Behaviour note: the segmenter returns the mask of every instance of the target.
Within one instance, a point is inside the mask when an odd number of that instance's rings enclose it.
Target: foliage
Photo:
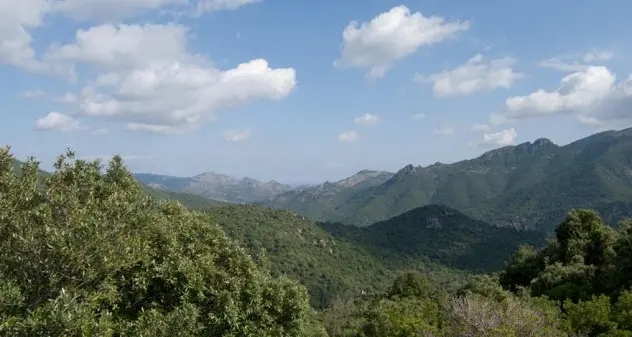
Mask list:
[[[630,221],[621,222],[619,232],[606,225],[594,211],[578,209],[570,212],[567,217],[556,229],[556,239],[546,247],[538,251],[531,248],[523,248],[518,251],[505,270],[501,273],[500,282],[505,288],[515,291],[526,287],[532,296],[542,296],[555,300],[564,313],[565,327],[569,332],[591,336],[632,336],[632,296],[629,290],[632,278],[629,267],[632,250],[630,250]]]
[[[327,307],[336,296],[344,293],[361,294],[385,289],[393,275],[404,269],[422,270],[434,281],[457,285],[465,277],[465,273],[429,262],[425,257],[408,258],[402,255],[380,256],[343,238],[331,235],[315,223],[288,211],[276,210],[250,205],[232,205],[206,211],[212,221],[218,224],[225,230],[226,234],[248,250],[251,255],[260,256],[262,251],[274,275],[287,275],[302,282],[308,289],[313,307],[321,309]]]
[[[358,244],[377,255],[387,258],[392,256],[418,258],[424,257],[443,265],[475,272],[489,272],[501,269],[514,251],[522,244],[526,243],[538,246],[545,245],[544,234],[533,231],[523,231],[510,228],[497,227],[471,218],[449,207],[437,205],[430,205],[414,209],[385,221],[379,222],[371,226],[362,228],[332,223],[323,224],[323,228],[335,236]]]
[[[515,296],[501,289],[496,289],[503,295],[489,297],[475,292],[461,291],[457,294],[447,294],[442,291],[430,292],[404,292],[407,296],[392,295],[388,293],[356,300],[355,304],[336,307],[325,313],[325,324],[330,336],[379,337],[396,336],[443,336],[447,337],[458,336],[510,336],[514,337],[549,336],[566,336],[559,311],[550,302]],[[427,284],[422,274],[408,273],[396,278],[391,288],[400,289],[402,284],[406,284],[408,289],[418,289],[420,284]],[[345,317],[350,324],[341,324],[339,317]],[[481,282],[490,281],[481,279]]]
[[[31,160],[22,165],[19,177],[13,170],[13,160],[6,149],[1,149],[0,158],[0,334],[14,336],[128,336],[297,336],[307,331],[311,321],[307,295],[304,287],[285,277],[276,278],[254,263],[251,258],[202,213],[187,210],[175,202],[157,203],[145,195],[141,186],[124,167],[120,157],[114,157],[103,175],[100,163],[75,160],[72,151],[60,157],[55,165],[56,171],[39,181],[37,161]]]

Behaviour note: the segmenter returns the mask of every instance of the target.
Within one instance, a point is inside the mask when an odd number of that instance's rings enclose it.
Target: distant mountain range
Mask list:
[[[363,170],[348,178],[335,182],[326,182],[322,184],[298,188],[271,197],[259,203],[268,207],[293,210],[303,215],[315,220],[331,220],[336,207],[342,204],[348,199],[357,193],[382,184],[392,178],[394,173],[382,171]]]
[[[390,218],[422,206],[433,204],[447,205],[470,216],[498,226],[552,230],[571,208],[592,208],[598,210],[606,220],[613,224],[622,218],[632,215],[632,128],[619,131],[606,131],[579,140],[564,146],[558,146],[546,138],[513,146],[507,146],[487,152],[477,158],[449,164],[439,163],[425,167],[408,165],[395,174],[371,172],[371,178],[365,178],[364,183],[347,186],[340,183],[327,183],[306,189],[289,191],[266,200],[261,204],[275,208],[289,209],[317,220],[337,222],[359,226],[367,226]]]
[[[290,185],[282,184],[275,181],[262,182],[251,178],[244,178],[240,179],[230,176],[211,172],[207,172],[193,177],[178,177],[145,173],[134,174],[137,180],[150,187],[166,191],[195,194],[206,198],[224,201],[240,203],[251,203],[263,200],[270,197],[293,189]]]

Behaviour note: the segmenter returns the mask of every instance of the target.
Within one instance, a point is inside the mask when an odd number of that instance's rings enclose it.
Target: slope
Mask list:
[[[356,243],[378,256],[388,259],[405,257],[413,259],[423,257],[440,264],[456,268],[469,270],[473,272],[491,272],[503,268],[506,262],[521,244],[529,244],[542,247],[545,243],[544,233],[533,231],[523,231],[505,227],[498,227],[473,219],[454,209],[438,205],[429,205],[417,208],[387,220],[362,228],[333,223],[322,223],[323,228],[336,237]]]
[[[253,255],[258,255],[263,248],[266,252],[266,256],[272,270],[276,275],[285,274],[300,281],[308,288],[313,306],[320,308],[325,307],[335,296],[348,292],[358,293],[383,288],[399,270],[414,269],[422,271],[434,281],[446,284],[456,284],[465,278],[465,273],[433,263],[423,256],[405,257],[394,255],[376,255],[364,248],[349,242],[344,238],[337,238],[329,234],[315,223],[288,211],[277,210],[251,205],[232,205],[206,211],[212,220],[221,226],[227,234],[238,242]]]

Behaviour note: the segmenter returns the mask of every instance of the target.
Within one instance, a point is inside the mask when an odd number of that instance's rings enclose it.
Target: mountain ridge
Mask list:
[[[607,213],[609,207],[616,213],[620,213],[632,204],[632,128],[621,130],[613,130],[597,133],[562,146],[556,144],[546,138],[539,138],[534,141],[489,150],[477,157],[448,164],[433,164],[425,167],[408,164],[394,174],[390,179],[344,195],[328,196],[328,200],[336,200],[308,209],[296,200],[284,203],[281,194],[274,201],[263,204],[277,208],[287,208],[321,221],[339,222],[351,225],[366,226],[392,217],[418,207],[431,204],[443,204],[454,208],[470,216],[496,225],[539,229],[550,232],[561,219],[560,215],[574,207],[600,208]],[[320,200],[316,198],[311,202],[319,204]],[[627,210],[620,215],[627,216]]]

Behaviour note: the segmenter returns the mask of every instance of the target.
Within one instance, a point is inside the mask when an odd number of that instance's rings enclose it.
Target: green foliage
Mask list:
[[[428,258],[434,262],[456,268],[479,272],[497,271],[502,268],[515,250],[522,244],[530,244],[540,246],[545,244],[544,234],[533,231],[522,231],[511,228],[496,227],[473,219],[449,207],[437,205],[430,205],[415,209],[385,221],[363,228],[331,223],[322,224],[324,228],[334,236],[357,243],[375,254],[386,258],[393,256],[416,258]]]
[[[75,160],[72,151],[60,157],[55,165],[56,171],[40,180],[37,162],[30,160],[23,165],[19,176],[13,171],[13,159],[6,149],[1,149],[0,158],[0,334],[12,336],[199,336],[300,336],[309,326],[310,311],[305,288],[285,277],[275,278],[258,266],[204,214],[187,210],[182,205],[173,202],[157,203],[145,195],[141,186],[124,166],[120,157],[114,157],[103,175],[99,163]]]
[[[447,337],[474,336],[522,337],[541,336],[559,337],[568,336],[563,329],[563,323],[559,310],[549,301],[527,297],[521,298],[501,289],[497,283],[493,287],[491,278],[480,278],[472,291],[465,291],[459,294],[446,294],[441,291],[430,294],[424,293],[419,296],[393,296],[389,293],[342,302],[325,313],[324,323],[330,336],[364,337],[419,336],[443,336]],[[423,276],[413,273],[408,273],[396,278],[391,288],[398,289],[410,289],[426,288]],[[486,296],[477,291],[494,288],[493,294]]]
[[[504,287],[514,291],[527,286],[532,296],[544,296],[556,301],[564,312],[565,326],[568,331],[577,334],[591,336],[627,336],[632,334],[632,296],[628,290],[632,279],[629,267],[632,250],[630,250],[630,221],[621,222],[618,233],[603,222],[596,212],[588,210],[572,210],[556,230],[556,240],[538,252],[526,247],[519,250],[501,275],[500,282]]]
[[[381,256],[349,242],[346,238],[333,236],[316,224],[291,212],[271,209],[250,205],[232,205],[205,211],[212,221],[220,225],[228,236],[240,243],[252,256],[260,256],[262,251],[274,275],[287,275],[303,283],[308,289],[313,307],[321,309],[327,307],[336,296],[349,292],[354,294],[367,293],[385,289],[393,275],[404,269],[412,269],[424,271],[433,281],[457,284],[466,277],[464,273],[429,262],[424,257],[410,258],[400,255]]]

